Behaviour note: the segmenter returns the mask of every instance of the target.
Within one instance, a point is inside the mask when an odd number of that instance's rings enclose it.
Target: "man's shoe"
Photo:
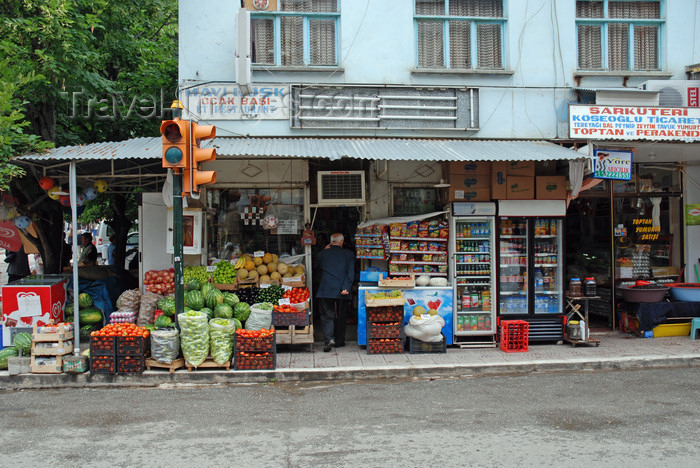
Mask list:
[[[335,344],[334,340],[331,340],[326,343],[325,343],[323,351],[326,352],[330,352],[331,350],[335,345]]]
[[[334,346],[336,348],[344,347],[345,345],[345,343],[335,343]]]

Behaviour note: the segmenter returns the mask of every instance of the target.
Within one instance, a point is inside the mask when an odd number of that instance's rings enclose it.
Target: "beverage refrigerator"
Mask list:
[[[566,213],[565,200],[510,200],[499,202],[498,230],[498,288],[497,307],[500,320],[515,319],[526,320],[529,324],[529,341],[563,341],[564,284],[563,271],[563,220]]]
[[[474,345],[494,344],[496,331],[495,284],[495,224],[496,204],[488,202],[480,203],[456,202],[452,204],[451,224],[450,228],[451,236],[450,248],[451,270],[454,295],[454,335],[455,343],[460,343],[465,346]]]

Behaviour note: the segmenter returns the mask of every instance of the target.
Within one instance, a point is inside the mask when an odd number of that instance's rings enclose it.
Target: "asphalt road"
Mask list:
[[[7,392],[0,397],[0,466],[239,466],[252,467],[361,466],[365,467],[472,466],[650,466],[696,467],[700,456],[697,434],[700,424],[700,377],[696,368],[577,374],[562,374],[444,380],[357,382],[318,384],[282,384],[276,383],[219,387],[163,387],[155,389],[97,389]]]

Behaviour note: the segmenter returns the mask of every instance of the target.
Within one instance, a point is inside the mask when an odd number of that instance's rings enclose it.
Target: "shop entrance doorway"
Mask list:
[[[333,206],[312,208],[313,220],[313,227],[316,243],[312,248],[312,264],[316,263],[316,255],[327,246],[333,233],[340,232],[344,237],[344,247],[350,249],[355,253],[355,240],[354,236],[357,226],[364,218],[365,206]],[[349,300],[346,305],[347,326],[346,331],[346,340],[356,340],[357,334],[356,330],[357,318],[357,295],[360,265],[360,260],[355,260],[355,278]],[[321,276],[314,271],[312,283],[312,294],[315,299]],[[320,324],[320,318],[318,314],[318,307],[313,307],[314,319],[314,324]],[[314,328],[317,335],[321,331],[320,325]]]

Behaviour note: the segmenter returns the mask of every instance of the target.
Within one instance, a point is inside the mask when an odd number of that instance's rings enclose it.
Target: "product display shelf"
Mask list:
[[[448,257],[447,244],[448,238],[432,237],[422,237],[390,236],[390,243],[402,242],[421,243],[439,243],[441,250],[410,249],[402,248],[398,248],[390,246],[388,250],[389,262],[390,265],[401,265],[405,268],[400,271],[389,271],[389,276],[403,276],[407,274],[438,276],[448,276]],[[446,271],[424,271],[423,266],[430,268],[431,267],[441,267]],[[432,256],[430,260],[422,259],[428,255]],[[399,256],[403,256],[403,258],[396,258]],[[416,271],[417,268],[422,271]]]
[[[41,333],[35,323],[33,326],[31,356],[31,373],[63,373],[63,356],[69,355],[73,349],[68,343],[74,336],[73,330],[66,331],[66,326],[63,324],[58,325],[56,332],[46,333]],[[46,347],[38,346],[39,343],[51,343],[52,347]],[[52,346],[55,342],[56,346]]]

